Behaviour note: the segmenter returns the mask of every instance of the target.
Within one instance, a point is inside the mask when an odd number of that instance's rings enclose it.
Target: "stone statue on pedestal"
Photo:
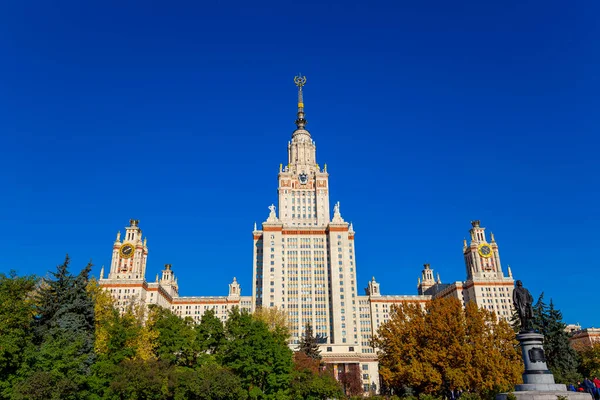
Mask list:
[[[533,302],[533,298],[529,291],[523,287],[521,280],[516,280],[516,287],[513,292],[513,298],[514,306],[517,312],[520,322],[521,329],[519,330],[522,332],[532,331],[533,310],[532,306]]]
[[[519,318],[521,326],[520,332],[516,337],[520,345],[524,367],[523,378],[523,383],[515,385],[515,391],[511,393],[519,400],[555,400],[563,396],[569,400],[593,400],[589,394],[569,392],[564,384],[556,384],[552,373],[548,368],[543,346],[544,338],[543,334],[535,332],[532,325],[533,317],[533,298],[530,292],[524,288],[521,281],[517,279],[513,294],[513,302]],[[501,393],[496,396],[496,400],[507,400],[509,393]]]

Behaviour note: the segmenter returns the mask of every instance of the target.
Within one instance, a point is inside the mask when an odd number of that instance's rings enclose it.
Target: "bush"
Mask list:
[[[437,396],[435,396],[431,394],[420,394],[419,396],[419,400],[441,400],[441,398]],[[471,400],[470,398],[469,400]]]
[[[482,400],[481,396],[477,393],[465,392],[460,396],[460,400]]]

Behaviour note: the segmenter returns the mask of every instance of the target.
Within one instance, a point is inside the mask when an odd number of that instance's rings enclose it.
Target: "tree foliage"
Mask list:
[[[344,393],[348,396],[357,396],[363,394],[363,388],[360,370],[359,365],[354,363],[350,364],[346,364],[341,368],[343,368],[339,373],[339,380],[342,386]]]
[[[282,334],[287,333],[289,336],[289,324],[288,317],[286,312],[275,307],[260,307],[255,310],[253,314],[255,318],[263,322],[268,326],[271,331],[277,331]]]
[[[254,315],[234,309],[224,325],[211,309],[196,322],[189,318],[182,319],[167,309],[156,306],[144,307],[132,303],[122,312],[116,309],[112,296],[89,277],[91,263],[76,275],[70,274],[68,258],[44,279],[0,274],[0,399],[162,399],[169,400],[198,399],[274,399],[283,400],[341,398],[343,393],[340,385],[329,370],[322,369],[317,355],[295,354],[288,348],[289,330],[280,312],[274,310]]]
[[[581,359],[581,370],[584,376],[591,377],[600,377],[600,342],[596,342],[588,346],[583,346],[577,350]]]
[[[200,353],[196,339],[196,333],[194,330],[194,322],[190,317],[183,319],[168,310],[159,306],[151,306],[150,315],[148,319],[147,326],[150,330],[156,332],[156,342],[157,340],[156,354],[159,360],[166,362],[171,365],[186,366],[194,366]]]
[[[306,324],[306,325],[304,334],[300,340],[298,347],[298,350],[303,353],[307,356],[313,359],[318,360],[322,358],[318,343],[318,338],[314,335],[312,325],[310,323]]]
[[[33,325],[34,305],[32,297],[38,279],[32,276],[18,277],[13,270],[8,276],[0,272],[0,398],[10,396],[12,386],[17,378],[17,374],[25,359],[25,353],[30,353],[33,339]]]
[[[436,299],[428,304],[425,309],[415,304],[409,304],[393,307],[390,320],[381,326],[374,340],[374,345],[379,348],[380,373],[386,386],[400,393],[406,387],[412,387],[419,393],[440,394],[447,389],[468,390],[481,392],[497,392],[510,389],[521,380],[522,363],[516,347],[515,333],[505,321],[497,322],[495,315],[487,310],[478,308],[475,303],[468,303],[464,309],[458,299]]]
[[[285,395],[291,379],[292,363],[292,352],[287,345],[287,333],[280,330],[271,331],[266,323],[253,317],[247,312],[234,308],[225,325],[225,339],[222,352],[218,355],[218,359],[224,367],[231,369],[235,374],[241,377],[243,384],[248,391],[251,398],[278,398]]]
[[[319,359],[311,358],[301,351],[294,352],[294,368],[290,385],[290,397],[294,400],[302,400],[307,399],[311,400],[341,398],[343,395],[342,385],[334,378],[331,370],[323,368]]]
[[[45,399],[75,399],[86,395],[89,390],[89,380],[96,357],[94,350],[94,306],[92,297],[87,290],[92,264],[88,264],[78,275],[74,276],[69,271],[70,258],[66,256],[65,261],[41,281],[33,298],[36,305],[34,312],[33,327],[33,345],[29,348],[19,372],[19,381],[14,387],[12,398]]]
[[[196,333],[196,338],[199,350],[204,353],[213,354],[217,353],[220,349],[225,337],[224,327],[222,323],[215,314],[214,310],[208,310],[202,315],[200,323],[195,329]]]

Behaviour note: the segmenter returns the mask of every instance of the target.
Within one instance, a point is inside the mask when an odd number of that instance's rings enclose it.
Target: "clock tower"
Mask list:
[[[143,280],[145,276],[148,251],[146,243],[146,239],[142,239],[142,232],[139,226],[139,220],[131,219],[130,226],[126,227],[125,237],[121,241],[121,232],[118,232],[116,239],[113,245],[113,254],[108,279],[120,279]]]
[[[479,219],[471,222],[472,226],[470,230],[471,243],[467,246],[467,239],[464,240],[463,249],[467,275],[467,279],[480,278],[503,278],[504,276],[502,271],[498,249],[493,233],[491,235],[489,244],[486,238],[485,228],[481,227]]]

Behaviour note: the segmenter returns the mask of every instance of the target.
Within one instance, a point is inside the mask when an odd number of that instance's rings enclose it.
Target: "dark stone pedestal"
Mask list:
[[[555,384],[553,375],[548,369],[543,348],[544,335],[534,332],[522,332],[517,335],[517,339],[520,343],[525,370],[523,374],[523,384],[516,385],[514,394],[518,400],[557,400],[559,396],[564,396],[571,400],[593,400],[588,393],[574,392],[569,392],[564,384]],[[496,400],[506,400],[507,393],[503,393],[496,396]]]

